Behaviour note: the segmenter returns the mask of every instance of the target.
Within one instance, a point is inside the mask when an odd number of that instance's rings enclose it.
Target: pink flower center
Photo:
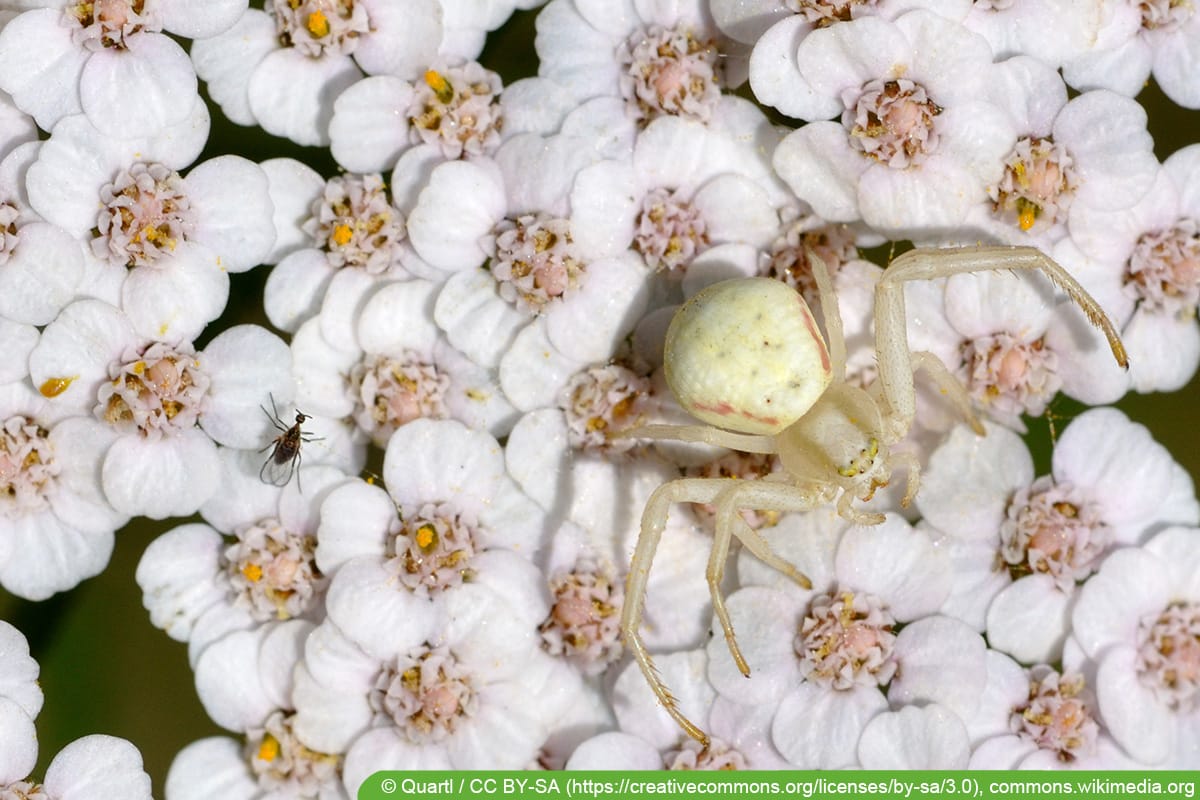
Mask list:
[[[475,574],[470,562],[480,548],[478,523],[473,516],[460,511],[449,503],[438,505],[427,503],[403,520],[397,532],[389,538],[385,554],[389,570],[396,575],[400,583],[415,593],[425,596],[438,593],[463,583]]]
[[[1032,741],[1041,749],[1056,753],[1060,761],[1067,762],[1094,753],[1099,732],[1099,726],[1094,717],[1095,702],[1090,692],[1086,691],[1083,675],[1070,672],[1061,674],[1049,666],[1039,665],[1028,670],[1030,681],[1028,702],[1014,710],[1009,726],[1011,731],[1021,737]]]
[[[700,466],[685,468],[686,477],[745,479],[758,479],[782,469],[778,456],[771,454],[746,453],[738,451],[731,451],[721,457]],[[780,512],[745,509],[739,512],[750,527],[756,530],[774,526],[780,518]],[[714,529],[716,508],[710,504],[693,503],[692,507],[700,521],[710,530]]]
[[[826,27],[837,22],[848,21],[861,15],[860,10],[871,10],[876,4],[876,0],[784,0],[784,6],[799,15],[815,27]]]
[[[93,52],[106,48],[123,49],[128,47],[128,38],[140,32],[158,32],[162,30],[162,23],[156,8],[156,0],[94,0],[94,2],[80,2],[64,6],[64,14],[72,28],[72,38],[74,42]]]
[[[1143,619],[1138,630],[1138,672],[1140,681],[1153,690],[1159,699],[1172,710],[1182,714],[1191,714],[1200,708],[1200,604],[1193,602],[1176,602],[1168,606],[1160,615]]]
[[[963,365],[960,372],[969,393],[979,406],[1000,419],[1018,419],[1021,414],[1040,415],[1061,386],[1061,380],[1057,374],[1057,354],[1045,347],[1042,337],[1030,342],[1017,338],[1006,331],[965,342],[962,346]]]
[[[832,278],[845,263],[858,258],[855,233],[845,224],[824,224],[814,228],[808,227],[811,218],[804,217],[790,223],[771,245],[770,252],[760,254],[759,274],[779,280],[797,289],[819,320],[820,300],[807,252],[810,248],[821,260]]]
[[[1140,306],[1149,310],[1161,310],[1181,318],[1195,315],[1200,296],[1200,227],[1194,219],[1181,218],[1171,229],[1148,232],[1139,237],[1128,263],[1125,279],[1125,293],[1139,302]]]
[[[564,388],[560,404],[565,412],[570,443],[574,448],[612,453],[626,452],[637,442],[632,439],[610,439],[611,434],[634,427],[644,419],[644,405],[651,389],[649,379],[639,376],[626,367],[612,364],[601,367],[593,367],[576,374]]]
[[[1178,30],[1191,16],[1196,9],[1192,0],[1139,0],[1137,5],[1140,9],[1142,18],[1142,27],[1147,30],[1156,31],[1160,30],[1166,33],[1172,33]]]
[[[1112,531],[1100,516],[1098,506],[1070,483],[1056,483],[1052,476],[1042,476],[1030,486],[1018,491],[1010,503],[1000,533],[1001,542],[1000,551],[1014,579],[1030,574],[1047,574],[1053,577],[1061,590],[1067,591],[1093,573],[1110,546]]]
[[[697,39],[694,31],[680,24],[670,29],[655,25],[634,31],[618,48],[616,54],[619,70],[619,87],[632,117],[646,123],[659,116],[676,115],[708,122],[715,104],[720,98],[723,76],[715,41]]]
[[[1018,141],[1007,161],[1005,172],[999,184],[989,188],[995,216],[1023,231],[1044,230],[1062,220],[1070,206],[1078,181],[1071,158],[1064,148],[1050,138],[1024,137]]]
[[[385,273],[398,263],[400,244],[407,234],[402,213],[391,205],[381,176],[377,174],[348,175],[328,180],[322,198],[314,202],[313,215],[304,225],[304,230],[312,237],[315,247],[326,249],[328,263],[335,268],[358,267],[373,275]]]
[[[713,736],[706,748],[695,740],[688,738],[682,741],[678,750],[668,751],[664,756],[664,764],[668,770],[688,770],[721,771],[744,770],[748,768],[745,757],[730,744]]]
[[[183,181],[178,173],[161,164],[138,162],[120,173],[114,181],[101,189],[100,198],[101,210],[98,217],[96,233],[90,244],[96,257],[118,265],[133,267],[154,264],[172,252],[180,241],[186,241],[193,231],[195,222]]]
[[[412,744],[439,743],[455,732],[460,724],[478,711],[479,699],[472,686],[472,677],[445,645],[437,648],[424,647],[415,652],[397,657],[395,664],[382,670],[369,696],[369,704],[376,713],[387,717]]]
[[[554,603],[549,616],[539,627],[543,648],[552,655],[561,656],[579,667],[586,674],[595,676],[620,657],[622,650],[619,632],[619,620],[623,602],[624,587],[617,579],[610,565],[601,566],[595,559],[584,557],[569,571],[560,571],[550,579],[549,584]]]
[[[359,37],[372,31],[366,7],[354,0],[268,0],[263,9],[274,18],[278,37],[282,47],[293,47],[305,56],[317,58],[327,55],[350,55],[356,49]]]
[[[56,463],[49,439],[49,431],[25,416],[17,415],[6,419],[0,429],[0,509],[10,519],[37,512],[48,507],[50,494],[54,491],[55,479],[62,467]]]
[[[381,447],[385,447],[388,439],[399,426],[418,418],[445,419],[451,416],[445,402],[451,386],[450,377],[435,364],[424,361],[414,353],[406,352],[398,359],[380,355],[369,355],[351,369],[349,380],[356,399],[355,422]]]
[[[247,730],[243,754],[261,789],[267,793],[299,797],[315,797],[326,793],[335,794],[340,782],[342,756],[322,753],[309,749],[300,742],[293,731],[294,715],[277,710],[271,714],[261,726],[254,726]]]
[[[53,800],[40,784],[22,780],[6,785],[0,785],[0,800]]]
[[[537,313],[548,303],[578,286],[585,272],[585,265],[577,252],[570,234],[570,220],[541,215],[522,215],[515,220],[503,220],[497,228],[494,253],[490,269],[498,283],[501,297],[532,313]]]
[[[841,121],[849,132],[851,145],[869,157],[893,168],[900,169],[921,164],[929,154],[936,150],[938,141],[935,118],[943,110],[927,94],[923,86],[906,79],[888,80],[873,79],[856,94],[848,92],[843,98],[845,109]]]
[[[10,202],[0,202],[0,265],[6,264],[20,241],[18,232],[21,213],[17,206]]]
[[[461,66],[432,69],[425,72],[423,81],[415,82],[413,98],[409,107],[410,139],[414,145],[424,143],[439,146],[445,159],[457,159],[466,156],[492,155],[499,147],[503,113],[498,101],[503,85],[500,76],[473,61]]]
[[[808,613],[802,621],[794,646],[800,660],[800,672],[805,679],[835,690],[847,690],[860,686],[881,686],[889,683],[897,668],[894,653],[896,621],[882,600],[872,595],[847,591],[839,594],[827,593],[813,597]]]
[[[112,363],[109,368],[110,380],[101,386],[94,414],[122,433],[138,432],[144,437],[155,439],[193,428],[204,411],[210,379],[200,366],[192,348],[186,345],[176,347],[161,343],[153,343],[140,354],[132,353],[124,361]]]
[[[699,210],[683,197],[682,192],[659,188],[651,191],[644,198],[641,211],[638,216],[633,248],[642,254],[647,264],[652,268],[660,270],[683,270],[695,256],[710,246],[706,223]]]
[[[288,530],[276,518],[266,518],[254,524],[240,527],[234,534],[236,541],[226,547],[223,556],[237,606],[246,610],[256,619],[263,622],[273,619],[285,620],[301,616],[316,605],[327,582],[315,564],[315,540],[312,536]]]

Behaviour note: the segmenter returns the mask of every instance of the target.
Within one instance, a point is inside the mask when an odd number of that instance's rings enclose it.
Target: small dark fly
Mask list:
[[[320,441],[320,437],[312,437],[303,433],[302,424],[312,417],[297,411],[294,424],[289,427],[280,418],[272,395],[269,395],[271,401],[272,411],[268,412],[264,406],[260,407],[280,433],[272,442],[262,449],[273,448],[270,455],[260,470],[260,479],[265,483],[280,487],[287,486],[301,461],[301,446],[303,442]]]

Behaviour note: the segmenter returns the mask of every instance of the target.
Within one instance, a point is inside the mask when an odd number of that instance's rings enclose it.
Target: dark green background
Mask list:
[[[140,518],[118,533],[114,555],[106,572],[73,590],[38,604],[22,601],[0,590],[0,617],[15,624],[29,638],[33,655],[41,664],[41,683],[47,701],[37,721],[41,755],[35,776],[41,776],[53,755],[71,740],[93,732],[126,737],[141,749],[158,798],[163,797],[163,781],[174,753],[196,738],[224,733],[206,717],[196,697],[184,647],[151,626],[134,579],[136,564],[148,543],[181,521],[153,522]],[[1184,391],[1168,395],[1131,395],[1118,405],[1134,419],[1146,425],[1193,476],[1200,474],[1196,409],[1200,391],[1200,380],[1194,380]],[[288,155],[306,162],[328,177],[337,171],[328,151],[302,147],[226,122],[214,107],[214,128],[203,159],[232,152],[258,161]],[[491,36],[481,62],[501,73],[507,83],[536,71],[532,43],[533,12],[523,12]],[[1150,125],[1160,159],[1195,140],[1200,113],[1176,108],[1152,85],[1139,98],[1150,112]],[[267,270],[263,268],[234,277],[229,311],[209,329],[215,332],[242,321],[265,323],[261,311],[261,293]],[[1046,426],[1035,422],[1033,434],[1043,444],[1037,454],[1041,473],[1048,467]],[[1080,407],[1062,401],[1054,406],[1060,429]]]

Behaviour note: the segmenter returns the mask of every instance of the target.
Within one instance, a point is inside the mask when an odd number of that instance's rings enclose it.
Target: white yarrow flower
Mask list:
[[[93,126],[107,136],[126,138],[155,135],[185,120],[199,101],[196,74],[186,52],[169,34],[181,36],[213,35],[233,25],[247,7],[247,0],[219,0],[201,5],[157,0],[106,0],[94,3],[39,2],[0,29],[0,87],[12,95],[18,107],[35,117],[40,127],[49,131],[65,116],[82,112]]]
[[[943,610],[988,633],[990,645],[1028,664],[1057,660],[1069,631],[1070,610],[1078,597],[1078,586],[1093,574],[1104,557],[1114,548],[1137,544],[1169,524],[1196,524],[1200,515],[1190,477],[1146,431],[1115,409],[1093,409],[1077,417],[1061,434],[1054,450],[1052,473],[1034,480],[1032,460],[1023,442],[1012,432],[993,426],[982,440],[962,426],[931,457],[916,504],[929,524],[942,534],[954,564],[954,589]]]
[[[1099,707],[1113,738],[1134,758],[1145,763],[1175,769],[1194,768],[1200,758],[1200,741],[1195,734],[1200,727],[1200,684],[1192,667],[1197,645],[1195,634],[1200,604],[1195,578],[1200,561],[1200,530],[1173,526],[1163,531],[1141,547],[1117,551],[1104,562],[1098,574],[1085,584],[1072,614],[1075,634],[1087,655],[1099,662],[1095,680]]]
[[[173,344],[152,341],[138,335],[127,317],[118,309],[97,300],[81,300],[67,307],[46,329],[30,357],[30,376],[61,412],[93,418],[102,422],[108,442],[100,472],[105,496],[119,512],[160,518],[194,513],[218,488],[219,471],[216,444],[254,449],[273,437],[271,424],[260,411],[264,397],[273,396],[287,402],[293,393],[290,355],[284,342],[264,329],[250,324],[224,330],[199,354],[188,340]]]

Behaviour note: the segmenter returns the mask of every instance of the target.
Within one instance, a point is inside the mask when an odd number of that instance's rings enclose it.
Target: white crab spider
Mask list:
[[[887,485],[897,462],[907,470],[906,507],[919,489],[919,465],[913,455],[890,450],[909,433],[915,413],[914,371],[922,368],[980,436],[984,434],[965,389],[938,358],[927,352],[911,352],[907,342],[903,285],[907,282],[989,270],[1039,270],[1061,287],[1105,335],[1119,365],[1128,366],[1124,348],[1112,323],[1082,285],[1049,257],[1030,246],[913,250],[896,258],[878,280],[874,302],[878,378],[867,391],[845,382],[845,346],[836,297],[825,265],[809,250],[829,341],[827,347],[802,296],[787,285],[768,278],[736,279],[715,284],[696,294],[675,314],[667,333],[664,355],[667,381],[683,409],[710,425],[650,425],[628,431],[624,436],[701,442],[747,452],[778,455],[784,470],[762,479],[680,478],[658,488],[647,502],[628,578],[621,624],[621,634],[662,705],[688,734],[707,746],[707,734],[682,714],[654,667],[639,633],[649,570],[672,503],[707,503],[716,507],[714,540],[706,572],[715,612],[738,670],[748,676],[750,669],[738,646],[720,589],[731,540],[735,535],[755,556],[809,589],[812,584],[793,566],[774,554],[765,540],[742,519],[740,509],[786,512],[807,510],[836,500],[837,513],[856,524],[880,524],[884,515],[857,509],[854,500],[869,500],[877,489]]]

